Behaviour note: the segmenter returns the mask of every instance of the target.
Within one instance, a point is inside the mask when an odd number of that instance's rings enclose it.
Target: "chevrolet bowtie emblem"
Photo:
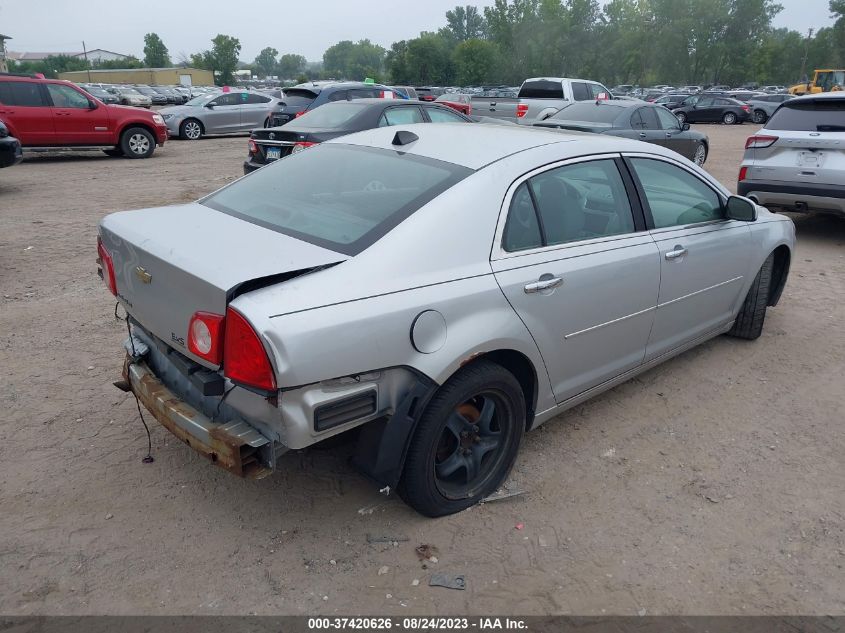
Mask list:
[[[275,139],[275,133],[271,132],[269,135],[270,140]]]
[[[152,280],[152,275],[146,271],[146,269],[138,265],[135,269],[135,275],[142,283],[146,284],[150,284]]]

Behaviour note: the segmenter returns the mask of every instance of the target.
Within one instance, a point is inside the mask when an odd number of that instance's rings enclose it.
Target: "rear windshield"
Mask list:
[[[311,91],[306,89],[289,88],[284,90],[284,99],[287,100],[295,99],[301,101],[303,100],[312,101],[317,98],[317,93]]]
[[[812,131],[845,131],[845,98],[824,100],[788,101],[777,110],[765,127],[769,130]]]
[[[591,102],[579,102],[565,107],[550,118],[552,119],[574,121],[583,121],[607,123],[612,123],[622,113],[623,107],[606,104],[597,105]]]
[[[337,103],[330,103],[312,110],[300,117],[296,119],[296,127],[317,128],[323,129],[340,127],[364,111],[367,105],[353,102],[341,102]]]
[[[265,167],[200,201],[208,207],[284,234],[342,253],[354,256],[368,247],[424,205],[473,172],[469,168],[395,151],[331,143],[322,145],[291,155]]]
[[[561,82],[557,81],[539,80],[529,81],[524,82],[518,94],[518,98],[540,98],[563,99],[563,88]]]

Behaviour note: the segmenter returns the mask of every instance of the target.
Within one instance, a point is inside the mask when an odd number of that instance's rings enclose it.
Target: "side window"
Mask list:
[[[328,100],[330,102],[338,101],[347,100],[349,92],[348,90],[339,90],[329,95]]]
[[[714,105],[714,101],[716,101],[712,98],[701,98],[695,105],[699,107],[709,107]]]
[[[669,131],[680,131],[680,125],[676,116],[664,108],[653,108],[652,110],[656,113],[661,129]]]
[[[573,99],[577,101],[591,100],[591,93],[589,88],[587,84],[582,82],[572,82],[571,86],[573,95]]]
[[[0,82],[0,104],[10,105],[14,105],[12,97],[11,87],[9,82]]]
[[[624,184],[613,160],[598,160],[559,167],[533,177],[529,180],[536,202],[545,244],[550,245],[633,232],[634,226],[632,212]]]
[[[251,104],[265,104],[272,100],[268,97],[252,93],[250,93],[247,98],[246,103]]]
[[[640,108],[635,111],[631,116],[630,123],[632,129],[637,130],[642,130],[646,129],[644,120],[642,119],[641,112],[644,108]]]
[[[396,107],[388,108],[381,117],[379,127],[419,123],[425,122],[418,107],[413,106],[411,107]]]
[[[228,106],[237,105],[240,103],[237,95],[231,93],[227,94],[218,95],[215,99],[211,100],[218,106]]]
[[[603,86],[599,84],[591,83],[593,84],[588,84],[592,99],[597,99],[599,95],[603,93],[609,95],[610,95],[610,91]]]
[[[679,226],[722,219],[723,215],[721,198],[717,192],[698,178],[683,169],[665,162],[651,159],[633,158],[631,162],[643,188],[648,205],[656,228]]]
[[[44,107],[49,105],[46,101],[40,88],[40,84],[32,82],[8,82],[11,99],[10,105],[26,107]]]
[[[54,107],[63,108],[89,109],[89,103],[88,98],[67,85],[53,84],[47,83],[46,86]]]
[[[724,106],[733,105],[731,101],[727,99],[719,99],[715,101],[715,105],[722,106]]]
[[[373,89],[353,89],[349,91],[349,99],[379,98],[381,95],[381,91]]]
[[[527,182],[523,182],[517,189],[512,198],[503,236],[503,249],[509,252],[538,248],[543,245],[536,211],[529,191]]]
[[[465,120],[459,115],[444,108],[436,107],[427,107],[426,111],[432,123],[443,122],[465,122]]]
[[[655,113],[657,109],[664,109],[662,106],[658,108],[645,107],[640,109],[640,114],[644,125],[644,129],[653,130],[657,130],[661,129],[658,119]]]

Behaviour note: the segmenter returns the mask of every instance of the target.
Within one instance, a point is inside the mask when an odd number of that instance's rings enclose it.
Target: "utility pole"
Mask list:
[[[813,34],[814,30],[813,28],[809,28],[807,37],[805,41],[805,48],[802,63],[800,79],[803,83],[809,82],[806,73],[806,65],[808,54],[809,44]]]
[[[90,66],[88,59],[86,46],[84,41],[82,41],[84,56],[84,58],[86,62],[86,66],[88,81],[88,83],[91,83]]]

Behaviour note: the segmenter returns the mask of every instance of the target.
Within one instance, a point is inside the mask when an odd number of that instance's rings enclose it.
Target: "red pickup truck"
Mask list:
[[[0,73],[0,117],[6,124],[11,135],[17,137],[25,150],[86,149],[101,149],[111,156],[125,156],[129,158],[146,158],[152,155],[157,145],[163,145],[167,139],[167,128],[161,115],[144,109],[117,105],[108,105],[89,94],[71,82],[39,78],[35,76]]]

